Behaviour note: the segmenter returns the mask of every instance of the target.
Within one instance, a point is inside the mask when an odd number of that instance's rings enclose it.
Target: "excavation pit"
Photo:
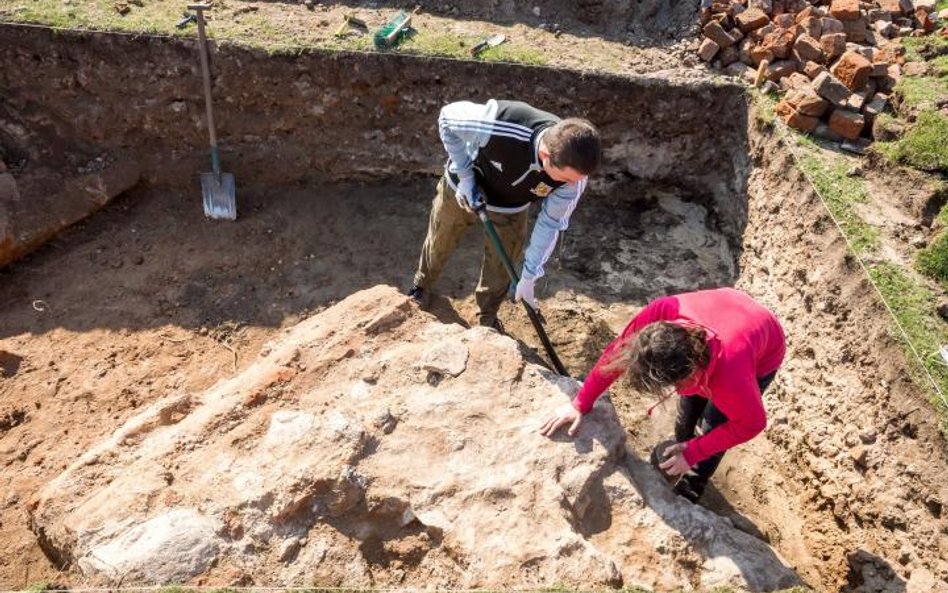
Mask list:
[[[946,578],[948,545],[941,505],[947,495],[939,477],[946,465],[934,421],[910,413],[923,398],[908,378],[881,306],[847,255],[844,242],[773,132],[755,119],[743,88],[714,79],[676,74],[648,77],[595,76],[504,64],[486,65],[425,58],[313,52],[287,58],[224,45],[214,55],[223,161],[237,175],[239,220],[232,224],[204,220],[195,173],[204,169],[199,80],[188,43],[168,39],[70,34],[5,25],[0,40],[14,52],[3,72],[3,155],[22,196],[67,196],[71,180],[90,174],[89,167],[133,167],[141,181],[87,220],[4,270],[0,296],[4,374],[0,439],[9,469],[9,497],[0,517],[5,533],[0,582],[18,587],[26,565],[32,581],[58,577],[60,559],[22,521],[31,495],[150,403],[157,394],[197,393],[247,367],[279,332],[360,291],[384,284],[407,289],[418,254],[443,153],[434,130],[438,107],[454,99],[519,98],[563,115],[585,115],[601,126],[606,141],[605,167],[582,200],[539,289],[551,338],[572,374],[582,375],[637,308],[656,296],[711,286],[737,285],[772,307],[788,328],[790,355],[766,401],[771,420],[767,434],[728,454],[707,505],[740,529],[770,544],[802,581],[819,589],[850,591],[897,591]],[[483,247],[483,236],[471,229],[439,283],[433,312],[441,322],[468,325],[474,318],[472,291]],[[668,431],[668,408],[649,420],[643,414],[649,403],[619,384],[612,395],[635,459]],[[500,314],[511,335],[544,359],[523,312],[507,304]],[[396,583],[391,563],[381,563],[377,583]],[[65,205],[51,200],[39,211],[52,220]],[[401,561],[414,584],[410,549]],[[55,181],[51,191],[39,192],[44,174]],[[247,577],[247,584],[267,585],[265,574]],[[80,567],[68,567],[69,579],[82,579]]]

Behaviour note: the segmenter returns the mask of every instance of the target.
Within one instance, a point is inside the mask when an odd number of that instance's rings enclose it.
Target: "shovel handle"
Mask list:
[[[477,208],[476,213],[483,224],[486,232],[505,268],[512,282],[516,285],[519,281],[519,277],[497,234],[495,229],[487,214],[486,206],[482,200]],[[539,314],[523,299],[522,303],[539,338],[557,373],[565,377],[570,376],[557,354],[543,327]]]
[[[213,173],[219,177],[220,173],[217,145],[216,129],[213,115],[209,63],[205,25],[203,11],[211,7],[207,4],[189,4],[188,8],[195,11],[197,15],[198,35],[201,65],[206,107],[206,111],[211,151],[212,169]]]

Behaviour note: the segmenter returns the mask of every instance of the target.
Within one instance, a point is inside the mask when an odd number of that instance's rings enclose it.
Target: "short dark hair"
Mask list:
[[[558,122],[548,130],[543,139],[546,148],[550,156],[550,161],[553,166],[559,168],[569,167],[585,175],[593,174],[599,168],[601,161],[601,145],[599,132],[593,124],[586,119],[578,118],[567,118]]]

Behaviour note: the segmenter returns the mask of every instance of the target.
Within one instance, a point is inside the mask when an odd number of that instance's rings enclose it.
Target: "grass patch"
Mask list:
[[[538,50],[531,47],[522,46],[508,42],[496,47],[487,49],[480,56],[483,61],[512,62],[530,65],[542,66],[548,63],[547,58]]]
[[[751,89],[751,102],[755,105],[754,116],[758,122],[767,127],[773,126],[775,122],[775,107],[778,101],[778,96],[756,91]]]
[[[948,394],[948,367],[937,353],[941,345],[948,344],[948,325],[937,316],[935,296],[926,288],[917,284],[913,279],[892,263],[879,263],[869,266],[870,275],[878,287],[922,359],[925,368],[932,376],[943,394]],[[931,401],[939,412],[943,431],[948,431],[948,408],[938,395],[931,391]],[[923,376],[915,358],[906,346],[906,357],[910,362],[914,377],[920,385],[930,386],[929,381]]]
[[[939,101],[948,98],[948,79],[934,76],[906,76],[901,78],[894,91],[902,97],[902,108],[934,107]]]
[[[851,177],[847,175],[850,166],[845,159],[815,152],[817,150],[812,140],[801,136],[799,144],[804,147],[805,153],[800,159],[798,163],[825,201],[834,217],[840,222],[846,236],[857,253],[861,254],[875,250],[879,244],[879,231],[862,220],[858,215],[854,206],[867,201],[868,197],[861,177]]]
[[[916,264],[919,271],[927,276],[937,280],[948,287],[948,232],[941,232],[932,243],[918,253]]]
[[[175,0],[147,0],[140,6],[127,1],[131,9],[123,16],[114,7],[119,0],[70,0],[68,5],[62,0],[0,0],[0,18],[15,22],[39,24],[56,28],[171,35],[185,37],[196,37],[196,26],[192,24],[182,31],[175,26],[181,17],[185,5]],[[267,8],[236,14],[228,5],[222,10],[213,10],[208,13],[208,36],[219,41],[231,41],[266,51],[271,54],[290,53],[308,49],[322,49],[334,51],[375,51],[371,33],[360,35],[350,30],[339,38],[331,34],[341,24],[320,22],[309,15],[296,21],[286,16],[305,9],[294,4],[282,9],[281,18],[275,18]],[[481,39],[471,35],[429,32],[422,28],[390,51],[412,54],[470,59],[469,49]],[[481,54],[481,60],[539,65],[549,64],[545,54],[525,44],[507,42],[495,48],[488,49]],[[302,23],[312,21],[312,27]]]
[[[918,114],[916,121],[903,137],[897,140],[889,142],[878,142],[876,148],[891,161],[929,172],[948,173],[948,118],[940,113],[932,110],[927,110]]]
[[[902,38],[902,43],[906,50],[905,57],[907,61],[924,61],[926,57],[931,58],[937,55],[948,55],[948,39],[935,35],[923,37],[906,37]],[[943,2],[948,8],[948,1],[944,0],[939,0],[939,7]]]
[[[422,30],[417,32],[398,46],[399,50],[409,53],[440,56],[462,59],[471,59],[470,49],[479,42],[481,38],[468,35],[452,34],[433,34]],[[486,49],[479,54],[478,59],[483,61],[502,62],[511,62],[532,65],[544,65],[548,63],[544,55],[537,50],[508,41],[498,46]]]

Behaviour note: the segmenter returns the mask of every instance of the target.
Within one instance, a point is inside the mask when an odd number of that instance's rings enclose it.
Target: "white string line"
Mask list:
[[[948,400],[929,371],[925,363],[908,334],[902,325],[880,289],[873,279],[871,274],[840,223],[835,216],[818,188],[802,165],[795,149],[795,139],[787,126],[779,119],[775,117],[774,122],[782,132],[781,141],[787,145],[799,170],[806,179],[820,200],[829,216],[838,229],[850,251],[864,273],[870,284],[876,292],[917,361],[922,371],[926,376],[947,410],[948,410]]]

